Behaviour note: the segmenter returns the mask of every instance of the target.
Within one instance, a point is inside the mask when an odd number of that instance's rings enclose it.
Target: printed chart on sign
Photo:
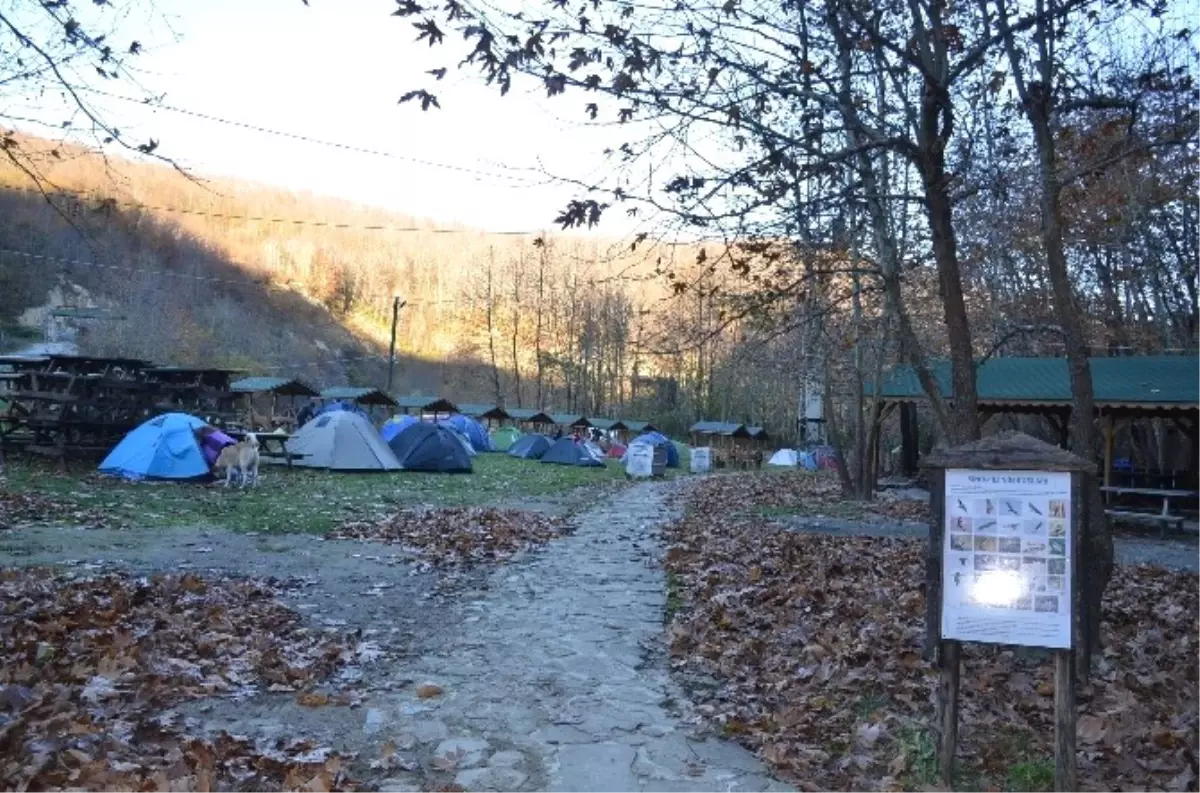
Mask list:
[[[1058,648],[1071,647],[1071,559],[1073,554],[1071,530],[1070,474],[1057,472],[972,470],[952,469],[945,473],[945,525],[943,571],[942,637],[949,639]]]

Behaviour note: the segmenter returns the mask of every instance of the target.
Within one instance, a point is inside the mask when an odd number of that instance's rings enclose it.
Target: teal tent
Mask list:
[[[207,425],[203,421],[190,415],[179,413],[167,413],[147,421],[128,433],[100,464],[100,473],[132,479],[191,479],[205,476],[210,473],[208,464],[195,435],[196,430]]]

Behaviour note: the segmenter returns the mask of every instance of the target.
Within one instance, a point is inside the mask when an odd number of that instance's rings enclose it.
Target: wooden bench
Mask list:
[[[1162,499],[1162,510],[1157,513],[1114,508],[1105,509],[1109,517],[1121,519],[1160,524],[1160,537],[1165,539],[1169,527],[1173,526],[1177,531],[1182,530],[1185,519],[1181,514],[1171,514],[1170,505],[1171,499],[1194,500],[1200,495],[1196,491],[1163,489],[1105,486],[1100,489],[1107,495],[1132,495]]]

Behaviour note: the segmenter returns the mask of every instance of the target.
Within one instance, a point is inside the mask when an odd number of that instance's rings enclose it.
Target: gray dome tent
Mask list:
[[[361,415],[347,411],[331,411],[313,418],[286,442],[288,452],[306,455],[293,463],[297,466],[349,471],[389,471],[400,470],[400,464],[388,446],[380,439],[373,426]]]

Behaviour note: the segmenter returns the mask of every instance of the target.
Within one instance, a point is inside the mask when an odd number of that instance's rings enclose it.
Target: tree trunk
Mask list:
[[[949,139],[951,125],[949,99],[942,87],[930,80],[926,84],[923,92],[919,133],[921,152],[918,163],[922,178],[932,246],[938,273],[939,291],[943,306],[951,361],[954,403],[949,417],[947,444],[952,445],[978,439],[980,434],[973,348],[970,325],[967,314],[957,256],[957,244],[954,230],[949,180],[945,167],[945,141]]]
[[[1061,202],[1062,185],[1059,180],[1052,117],[1054,111],[1052,46],[1055,34],[1044,0],[1036,2],[1037,22],[1033,34],[1039,57],[1036,63],[1040,80],[1026,81],[1021,59],[1002,0],[998,4],[1000,26],[1005,35],[1005,46],[1023,108],[1032,129],[1038,154],[1041,221],[1041,234],[1055,315],[1061,328],[1066,349],[1073,402],[1069,420],[1069,436],[1073,451],[1088,460],[1097,459],[1098,435],[1095,430],[1094,398],[1087,344],[1066,257]],[[1084,681],[1090,673],[1092,652],[1099,648],[1102,597],[1113,570],[1113,545],[1097,476],[1086,477],[1080,524],[1084,536],[1077,539],[1076,548],[1081,554],[1081,605],[1083,612],[1077,620],[1077,672]]]
[[[485,295],[486,323],[488,338],[490,365],[490,371],[495,401],[499,404],[502,400],[502,391],[495,342],[495,324],[494,320],[495,308],[494,271],[494,250],[489,248],[489,255],[486,273],[486,291]]]

